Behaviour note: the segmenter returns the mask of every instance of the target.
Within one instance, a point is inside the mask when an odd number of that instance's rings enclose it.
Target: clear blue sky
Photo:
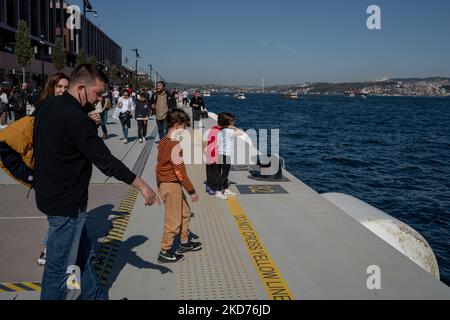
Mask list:
[[[89,15],[89,19],[97,24],[123,48],[123,57],[129,57],[129,66],[134,65],[134,54],[130,49],[138,47],[141,55],[140,68],[152,63],[168,82],[232,84],[260,84],[264,76],[267,85],[305,82],[310,81],[355,81],[386,77],[450,76],[450,1],[446,0],[338,0],[239,0],[154,1],[150,0],[90,0],[100,17]],[[382,29],[375,31],[367,30],[367,7],[372,4],[381,6]],[[80,4],[81,0],[68,0],[72,4]]]

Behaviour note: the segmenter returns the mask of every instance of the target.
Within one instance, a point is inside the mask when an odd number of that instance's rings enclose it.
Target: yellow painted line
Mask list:
[[[122,204],[120,207],[121,210],[132,210],[134,207],[134,205],[130,204]]]
[[[22,283],[22,284],[35,290],[36,291],[41,291],[41,287],[38,286],[30,282],[26,282]]]
[[[124,231],[122,230],[117,229],[119,228],[112,228],[111,230],[110,228],[109,234],[113,233],[123,235],[124,233]]]
[[[128,210],[132,210],[134,207],[134,205],[132,204],[128,204],[129,203],[125,204],[122,204],[120,207],[120,209],[124,210],[124,209]]]
[[[109,235],[115,237],[123,237],[124,233],[122,232],[114,231],[110,231]]]
[[[25,291],[25,290],[17,286],[12,283],[2,283],[2,285],[10,289],[16,291],[14,292],[18,292]]]
[[[114,236],[108,236],[108,238],[107,236],[108,240],[114,240],[121,241],[122,239],[122,237]]]
[[[113,222],[112,225],[116,227],[122,227],[126,228],[128,226],[128,222]]]
[[[265,290],[271,300],[294,300],[295,298],[286,281],[284,280],[275,263],[268,252],[248,216],[236,198],[229,197],[227,204],[231,214],[252,261]]]
[[[227,201],[227,205],[244,243],[257,273],[269,298],[273,300],[295,300],[295,298],[287,283],[282,276],[273,260],[269,254],[247,214],[242,207],[236,198],[230,197]],[[194,134],[198,140],[202,141],[201,135],[194,129]]]
[[[128,225],[128,223],[112,223],[112,229],[124,228],[126,229]]]
[[[126,227],[122,227],[114,226],[114,230],[121,231],[123,234],[126,230]]]
[[[115,219],[117,220],[112,220],[113,225],[115,223],[119,223],[125,225],[127,225],[129,221],[127,220],[119,219],[121,220]]]
[[[113,221],[112,225],[114,226],[118,226],[127,227],[128,225],[128,221],[125,222]]]
[[[123,205],[120,207],[120,211],[123,212],[131,213],[129,212],[132,211],[133,207],[134,206],[128,205]]]
[[[115,224],[121,225],[127,226],[125,225],[127,225],[129,221],[127,220],[112,220],[112,224],[117,225]]]

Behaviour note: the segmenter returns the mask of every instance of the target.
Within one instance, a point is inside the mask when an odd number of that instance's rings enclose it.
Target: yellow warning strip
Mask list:
[[[23,282],[25,283],[21,283],[24,285],[35,290],[36,291],[41,291],[41,287],[38,286],[30,282]]]
[[[257,273],[269,298],[273,300],[296,300],[286,281],[285,281],[263,243],[247,214],[236,198],[230,197],[227,201],[227,205],[244,243]],[[202,142],[202,138],[198,132],[194,130],[195,137]]]
[[[10,289],[15,291],[16,292],[26,291],[22,288],[17,286],[12,283],[3,283],[2,285]]]
[[[112,226],[105,238],[106,241],[102,244],[99,250],[100,255],[105,257],[107,259],[102,266],[96,267],[97,275],[100,277],[102,286],[106,284],[116,258],[116,254],[118,250],[115,246],[111,246],[111,241],[122,241],[129,222],[129,216],[121,217],[119,214],[118,217],[112,220]],[[119,210],[120,213],[124,213],[132,214],[139,192],[137,189],[131,186],[128,190],[120,205]]]
[[[236,198],[230,197],[227,203],[228,207],[239,232],[249,254],[260,279],[270,299],[277,300],[294,300],[295,298],[268,252],[248,216]]]

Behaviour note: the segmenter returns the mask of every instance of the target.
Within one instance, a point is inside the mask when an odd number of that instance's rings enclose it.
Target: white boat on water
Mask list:
[[[298,93],[297,92],[293,92],[287,95],[289,96],[286,96],[290,99],[299,99]]]
[[[355,92],[351,91],[346,91],[345,94],[346,98],[347,97],[355,98],[356,96]]]
[[[209,91],[204,91],[203,93],[203,97],[211,97],[211,92]]]
[[[246,97],[244,93],[238,93],[234,95],[234,98],[236,98],[240,100],[246,100]]]

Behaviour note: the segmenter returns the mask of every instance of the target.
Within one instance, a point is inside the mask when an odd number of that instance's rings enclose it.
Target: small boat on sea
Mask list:
[[[211,92],[209,91],[204,91],[203,93],[203,97],[211,97]]]
[[[238,99],[241,100],[246,100],[246,97],[244,93],[236,93],[233,97]]]
[[[346,98],[347,97],[355,98],[356,96],[356,95],[354,91],[346,91],[345,94]]]
[[[287,98],[292,99],[299,99],[298,93],[296,92],[291,92],[293,93],[289,93],[287,96]]]

